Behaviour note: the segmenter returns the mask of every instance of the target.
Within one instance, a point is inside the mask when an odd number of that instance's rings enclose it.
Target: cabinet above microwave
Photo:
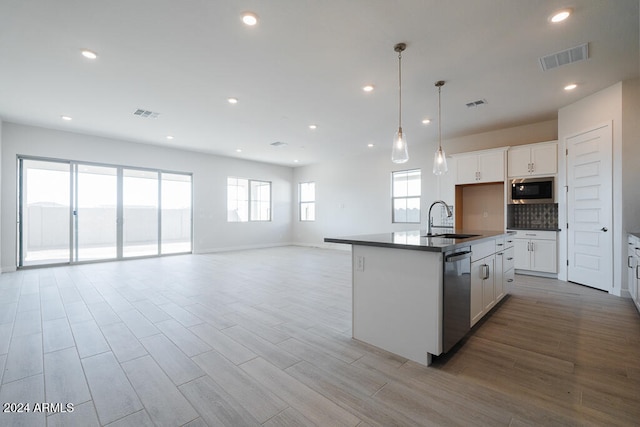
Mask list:
[[[554,140],[553,142],[539,143],[510,147],[507,155],[507,162],[508,178],[532,176],[538,176],[555,175],[557,172],[557,144]]]

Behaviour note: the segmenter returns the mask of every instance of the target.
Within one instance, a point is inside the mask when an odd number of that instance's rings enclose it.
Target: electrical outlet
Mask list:
[[[359,271],[364,271],[365,258],[362,256],[357,256],[356,259],[356,270]]]

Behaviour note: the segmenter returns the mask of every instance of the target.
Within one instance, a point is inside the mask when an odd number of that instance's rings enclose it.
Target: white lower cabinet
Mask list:
[[[471,327],[488,311],[487,306],[491,305],[489,300],[493,299],[493,284],[494,280],[492,275],[495,258],[495,255],[490,256],[471,263]]]
[[[628,257],[627,261],[628,271],[628,289],[634,303],[640,312],[640,239],[635,236],[630,234],[628,237]]]
[[[548,273],[557,273],[557,249],[556,232],[552,231],[517,230],[513,237],[515,257],[515,267],[516,269]]]
[[[513,280],[514,275],[512,242],[510,238],[500,237],[494,241],[490,241],[472,245],[471,282],[470,324],[474,325],[504,297],[506,285]]]

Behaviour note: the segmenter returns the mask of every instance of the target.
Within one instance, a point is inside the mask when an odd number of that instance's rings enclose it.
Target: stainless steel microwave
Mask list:
[[[554,177],[545,177],[543,178],[520,178],[511,180],[511,183],[508,203],[511,204],[549,203],[554,203]]]

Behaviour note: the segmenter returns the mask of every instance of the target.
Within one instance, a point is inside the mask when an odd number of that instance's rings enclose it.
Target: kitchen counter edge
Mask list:
[[[467,246],[502,236],[507,236],[515,233],[508,231],[493,231],[463,230],[455,232],[465,234],[478,234],[478,236],[463,239],[459,239],[435,237],[425,237],[426,231],[393,232],[376,234],[351,236],[331,238],[330,237],[324,238],[324,242],[389,248],[411,250],[416,250],[430,252],[444,252],[453,250],[459,247]],[[401,240],[415,240],[419,238],[419,241],[410,243]]]

